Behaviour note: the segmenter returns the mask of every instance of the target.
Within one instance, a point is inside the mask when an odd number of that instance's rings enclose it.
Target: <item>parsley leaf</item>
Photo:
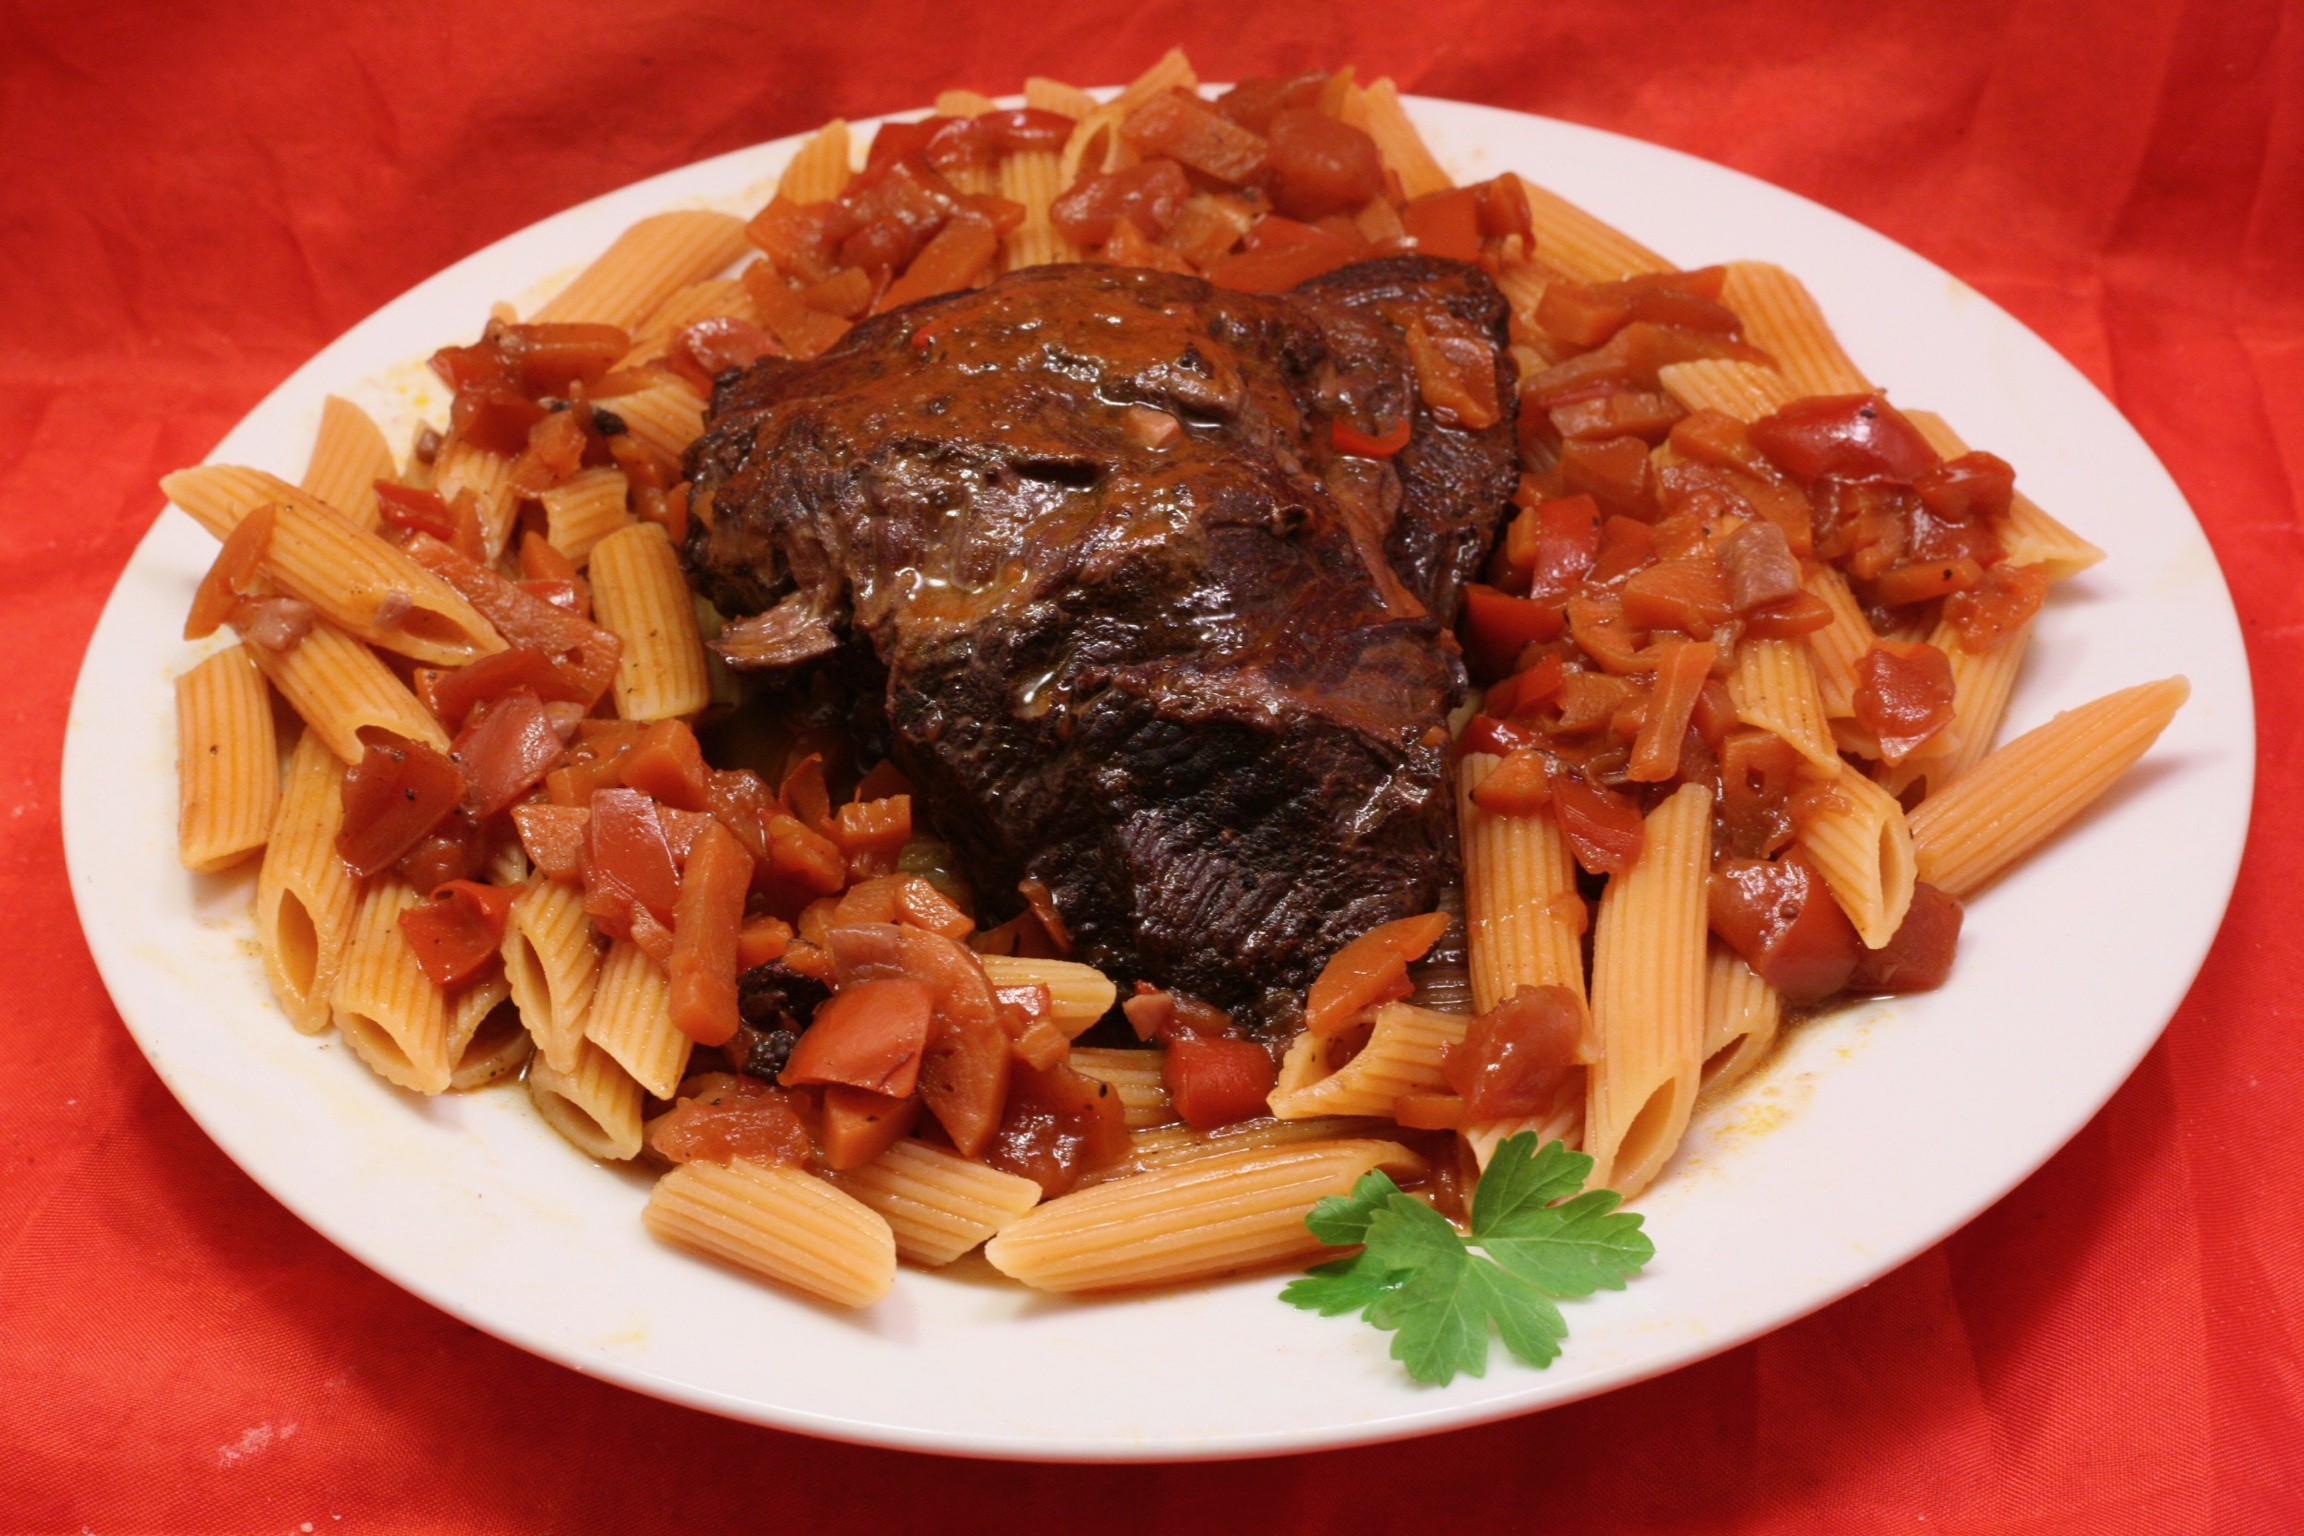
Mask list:
[[[1617,1213],[1621,1197],[1607,1189],[1580,1193],[1594,1161],[1556,1141],[1539,1148],[1532,1132],[1502,1142],[1475,1190],[1469,1240],[1429,1206],[1403,1192],[1380,1170],[1365,1175],[1348,1195],[1325,1198],[1306,1217],[1306,1225],[1325,1246],[1363,1245],[1361,1253],[1317,1266],[1281,1291],[1282,1301],[1330,1317],[1358,1311],[1371,1325],[1395,1333],[1391,1351],[1413,1379],[1443,1385],[1457,1374],[1484,1375],[1492,1325],[1514,1357],[1541,1368],[1557,1358],[1568,1327],[1553,1298],[1583,1297],[1598,1289],[1619,1289],[1654,1256],[1639,1215]]]

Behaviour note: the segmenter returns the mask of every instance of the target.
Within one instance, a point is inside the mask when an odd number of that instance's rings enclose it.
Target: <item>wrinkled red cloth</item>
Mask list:
[[[90,4],[8,7],[0,88],[0,604],[17,639],[0,705],[0,912],[0,1479],[0,1531],[650,1531],[674,1529],[1341,1532],[1425,1526],[1613,1532],[2219,1532],[2304,1530],[2303,952],[2286,940],[2304,812],[2304,8],[2247,0],[1891,0],[1856,8],[1773,0],[1682,7],[1611,0],[1343,0],[1314,9],[1165,0],[1023,7],[498,0],[470,7]],[[1180,40],[1212,79],[1349,60],[1417,91],[1561,116],[1691,150],[1808,194],[1922,251],[2010,307],[2106,388],[2172,469],[2216,544],[2247,626],[2264,743],[2254,836],[2224,933],[2169,1034],[2103,1114],[2042,1172],[1966,1230],[1846,1302],[1706,1364],[1572,1408],[1410,1444],[1255,1463],[1171,1468],[1005,1467],[817,1443],[667,1406],[531,1358],[411,1299],[305,1229],[208,1144],[144,1064],[98,984],[64,887],[57,809],[59,741],[80,653],[108,587],[160,507],[156,477],[195,460],[292,367],[369,310],[442,266],[539,217],[648,173],[843,116],[916,107],[947,86],[1007,91],[1032,72],[1092,83],[1125,79]]]

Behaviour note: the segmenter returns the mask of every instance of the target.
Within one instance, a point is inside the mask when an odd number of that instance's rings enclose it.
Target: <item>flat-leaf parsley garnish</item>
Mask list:
[[[1348,1195],[1325,1198],[1306,1216],[1306,1225],[1325,1246],[1363,1245],[1359,1254],[1317,1266],[1282,1290],[1281,1300],[1331,1317],[1357,1311],[1372,1325],[1396,1334],[1390,1351],[1416,1380],[1445,1385],[1458,1371],[1484,1376],[1491,1323],[1513,1356],[1540,1368],[1557,1358],[1568,1329],[1554,1298],[1582,1297],[1598,1289],[1620,1289],[1655,1253],[1639,1215],[1616,1212],[1622,1196],[1608,1189],[1581,1192],[1594,1160],[1555,1141],[1538,1148],[1533,1132],[1521,1132],[1502,1141],[1476,1187],[1468,1238],[1425,1203],[1405,1193],[1381,1170],[1368,1172]]]

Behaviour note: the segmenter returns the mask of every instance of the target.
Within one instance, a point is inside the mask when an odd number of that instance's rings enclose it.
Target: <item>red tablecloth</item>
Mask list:
[[[1374,1531],[1413,1524],[1596,1531],[2239,1532],[2304,1530],[2304,1053],[2286,877],[2304,840],[2296,721],[2304,673],[2304,7],[2172,0],[1669,4],[1447,0],[1256,8],[1229,2],[1010,7],[768,5],[689,0],[424,6],[10,6],[0,76],[0,595],[14,635],[0,734],[0,1169],[0,1528],[8,1531],[874,1529]],[[2022,1189],[1947,1243],[1823,1314],[1680,1374],[1552,1413],[1409,1445],[1241,1465],[1102,1469],[970,1464],[812,1442],[680,1410],[585,1379],[478,1334],[361,1269],[281,1210],[204,1139],[145,1066],[98,984],[64,888],[56,802],[60,732],[80,652],[108,587],[160,506],[155,477],[196,459],[281,376],[361,315],[437,268],[547,213],[650,172],[821,122],[920,105],[942,86],[1012,90],[1027,72],[1093,82],[1125,78],[1180,39],[1215,79],[1348,59],[1420,91],[1558,115],[1696,151],[1817,198],[1928,254],[2016,311],[2109,391],[2173,470],[2216,542],[2248,629],[2264,740],[2254,841],[2222,939],[2165,1040],[2094,1124]]]

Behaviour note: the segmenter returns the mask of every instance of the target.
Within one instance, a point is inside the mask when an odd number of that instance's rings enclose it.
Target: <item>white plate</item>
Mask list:
[[[653,1243],[638,1222],[646,1180],[581,1158],[540,1123],[517,1088],[424,1100],[386,1087],[332,1040],[298,1037],[268,1000],[247,915],[252,879],[189,880],[173,862],[172,678],[192,657],[177,636],[190,592],[215,547],[182,513],[164,513],[123,574],[90,644],[67,733],[63,816],[73,888],[93,952],[123,1016],[164,1081],[226,1153],[299,1216],[375,1270],[477,1327],[578,1370],[718,1413],[816,1434],[965,1455],[1076,1459],[1233,1457],[1377,1440],[1465,1425],[1587,1396],[1698,1360],[1820,1307],[1939,1240],[2021,1180],[2077,1131],[2125,1078],[2181,1000],[2220,922],[2248,823],[2253,757],[2249,680],[2236,620],[2211,551],[2176,488],[2137,435],[2079,373],[2002,311],[1931,264],[1834,213],[1732,171],[1606,133],[1477,106],[1418,100],[1412,110],[1446,162],[1465,179],[1517,168],[1691,266],[1740,256],[1778,260],[1805,276],[1864,370],[2015,463],[2029,492],[2111,553],[2051,599],[2009,715],[2012,730],[2127,683],[2186,672],[2195,695],[2145,765],[2043,855],[1973,904],[1954,981],[1936,995],[1857,1009],[1800,1028],[1764,1074],[1700,1122],[1645,1209],[1659,1257],[1627,1291],[1572,1304],[1565,1357],[1539,1373],[1496,1353],[1487,1376],[1434,1390],[1409,1384],[1374,1329],[1283,1307],[1274,1276],[1150,1297],[1084,1304],[1027,1294],[981,1268],[902,1275],[891,1297],[859,1316],[823,1310]],[[291,377],[219,445],[213,458],[299,474],[325,391],[351,393],[402,443],[417,411],[444,407],[419,362],[433,347],[475,334],[491,300],[532,300],[635,218],[675,205],[758,207],[794,140],[726,155],[622,190],[532,227],[434,277],[353,329]]]

